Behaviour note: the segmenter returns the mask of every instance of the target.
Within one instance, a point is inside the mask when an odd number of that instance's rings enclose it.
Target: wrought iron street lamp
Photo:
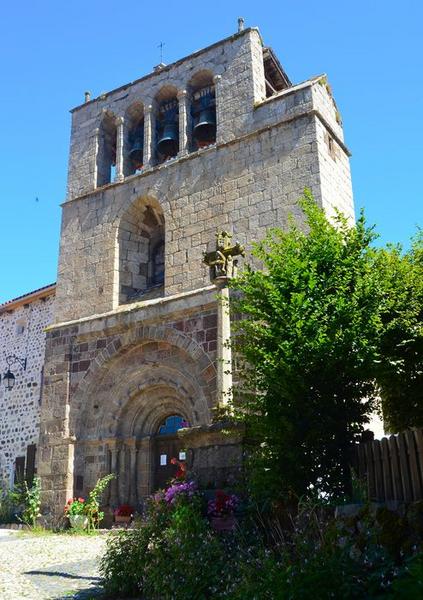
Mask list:
[[[21,359],[15,355],[11,355],[6,357],[6,361],[8,368],[6,372],[3,376],[3,382],[5,387],[7,391],[11,391],[14,387],[16,378],[14,374],[10,369],[13,364],[17,363],[21,366],[23,370],[26,370],[27,363],[27,359]]]
[[[6,390],[11,391],[13,388],[15,384],[15,375],[8,369],[6,373],[4,374],[3,378],[3,382],[5,386]]]

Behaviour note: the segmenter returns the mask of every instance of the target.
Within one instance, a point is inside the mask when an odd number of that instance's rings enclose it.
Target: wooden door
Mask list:
[[[175,477],[177,469],[177,465],[171,464],[171,459],[175,458],[179,460],[186,460],[185,453],[181,449],[182,445],[177,436],[171,435],[157,435],[155,442],[155,453],[154,470],[155,468],[154,486],[155,490],[164,488],[168,486],[170,480]]]

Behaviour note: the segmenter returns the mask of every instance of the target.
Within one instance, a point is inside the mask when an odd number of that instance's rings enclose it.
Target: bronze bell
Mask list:
[[[172,121],[165,121],[162,133],[157,143],[157,149],[160,154],[165,157],[173,157],[177,155],[179,148],[179,130],[178,123],[174,120]]]
[[[216,139],[216,118],[215,109],[208,107],[201,110],[199,116],[198,123],[194,126],[193,133],[194,138],[200,147],[204,145],[214,143]]]
[[[131,161],[136,169],[143,167],[143,136],[137,136],[134,140],[131,150],[129,152],[129,157]]]

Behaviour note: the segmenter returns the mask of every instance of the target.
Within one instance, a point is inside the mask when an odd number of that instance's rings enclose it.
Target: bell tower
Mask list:
[[[39,472],[42,478],[44,512],[53,514],[72,495],[86,493],[100,475],[113,471],[117,476],[107,501],[111,509],[119,502],[139,503],[161,480],[172,459],[187,449],[186,464],[206,487],[232,485],[241,460],[240,431],[225,437],[212,421],[212,412],[227,385],[221,359],[228,328],[223,322],[216,293],[222,291],[216,278],[210,281],[210,267],[218,270],[219,264],[203,263],[204,252],[211,262],[216,258],[216,232],[224,231],[248,251],[251,241],[262,239],[270,226],[285,226],[290,213],[301,223],[303,218],[296,203],[306,186],[311,189],[317,203],[330,214],[336,207],[353,219],[348,149],[345,145],[339,113],[324,75],[293,85],[270,47],[266,47],[257,28],[242,28],[234,35],[93,99],[73,108],[67,195],[63,210],[54,324],[48,329],[41,427]],[[224,246],[225,269],[235,266]],[[171,422],[176,431],[163,433]],[[173,441],[166,444],[163,436],[169,434]]]

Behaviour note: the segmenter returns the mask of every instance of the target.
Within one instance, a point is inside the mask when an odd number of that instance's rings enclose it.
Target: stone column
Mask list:
[[[222,122],[221,115],[220,96],[221,76],[217,74],[213,79],[215,87],[215,98],[216,120],[216,143],[219,143],[222,139],[222,133],[220,126],[221,120]]]
[[[188,94],[186,90],[180,90],[177,95],[179,104],[179,149],[178,156],[182,156],[186,155],[189,151],[189,146],[190,142],[189,137],[189,109]]]
[[[98,162],[99,142],[100,130],[101,129],[97,128],[94,130],[93,139],[93,154],[94,158],[93,175],[93,189],[97,188],[98,170]]]
[[[137,489],[137,459],[138,449],[136,445],[136,441],[137,440],[133,439],[130,446],[130,473],[129,480],[130,484],[129,497],[130,504],[134,507],[138,504]]]
[[[117,480],[117,489],[118,503],[121,504],[126,503],[125,484],[125,470],[126,448],[124,443],[120,442],[118,447],[117,460],[117,471],[118,475]]]
[[[146,436],[139,441],[138,460],[138,473],[137,482],[138,498],[140,499],[149,495],[152,491],[153,486],[152,477],[152,436]]]
[[[145,107],[144,116],[144,137],[143,160],[143,164],[144,168],[147,168],[153,164],[155,135],[154,136],[155,121],[155,117],[152,104]]]
[[[218,288],[217,301],[218,304],[217,309],[217,398],[218,404],[222,406],[227,405],[232,398],[232,357],[231,348],[229,343],[231,330],[229,306],[229,289],[225,282],[220,282],[216,284]]]
[[[116,444],[110,444],[109,447],[111,459],[110,462],[110,472],[116,476],[110,483],[110,498],[109,502],[112,507],[117,506],[118,502],[118,476],[119,478],[118,469],[118,460],[117,462],[118,454],[118,449]]]
[[[116,119],[117,127],[116,152],[116,161],[115,182],[120,182],[124,180],[123,165],[123,147],[124,125],[124,121],[123,117],[119,117]]]

